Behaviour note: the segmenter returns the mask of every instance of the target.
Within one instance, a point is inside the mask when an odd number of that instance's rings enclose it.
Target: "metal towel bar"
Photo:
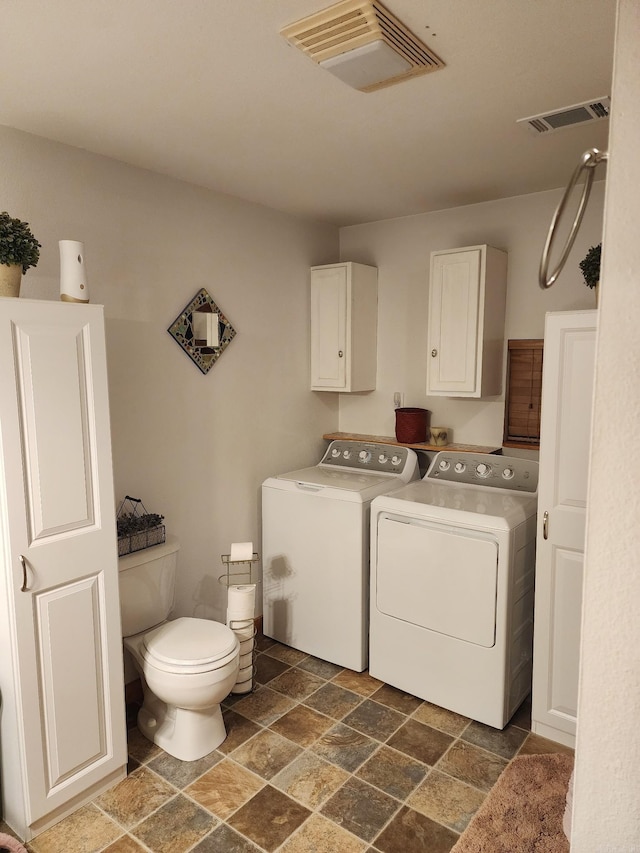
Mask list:
[[[556,281],[565,264],[578,232],[585,211],[594,177],[596,167],[600,162],[608,160],[608,153],[592,148],[583,153],[552,219],[541,259],[539,274],[539,286],[544,290],[550,288]],[[558,223],[567,205],[570,195],[583,171],[587,171],[577,210],[571,230],[555,270],[549,276],[548,271],[552,245],[557,232]]]

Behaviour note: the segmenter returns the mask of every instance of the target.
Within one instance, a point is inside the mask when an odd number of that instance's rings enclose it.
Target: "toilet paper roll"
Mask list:
[[[253,550],[253,542],[243,542],[239,543],[231,543],[230,562],[247,561],[252,560],[254,551]]]
[[[251,649],[247,654],[241,654],[239,660],[240,668],[240,672],[247,668],[252,668],[253,664],[253,653]],[[240,674],[239,672],[238,678],[240,678]]]
[[[252,619],[250,623],[246,620],[227,620],[227,625],[233,632],[241,644],[244,641],[253,639],[255,632],[255,628]]]
[[[242,640],[240,642],[240,646],[239,653],[241,658],[245,655],[253,652],[254,644],[254,640],[252,636],[250,639]]]
[[[227,619],[253,619],[255,604],[255,596],[256,584],[246,584],[244,585],[230,585],[228,591],[228,596]]]
[[[253,681],[251,677],[247,680],[242,682],[236,682],[231,691],[232,694],[238,694],[251,692]]]

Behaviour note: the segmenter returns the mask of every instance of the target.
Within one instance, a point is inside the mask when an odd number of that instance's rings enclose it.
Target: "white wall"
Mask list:
[[[571,848],[574,853],[635,853],[640,850],[640,740],[638,733],[640,713],[640,467],[637,444],[640,415],[640,242],[638,238],[640,169],[640,120],[637,108],[640,96],[640,4],[635,0],[619,0],[610,137],[610,161],[605,210],[605,241],[603,245],[603,278],[599,324],[586,555],[573,831]]]
[[[404,392],[404,405],[424,407],[431,411],[431,423],[451,427],[455,442],[501,446],[503,432],[504,396],[480,401],[426,396],[428,282],[431,251],[487,243],[508,252],[508,282],[505,338],[543,338],[545,312],[595,307],[595,294],[585,286],[578,264],[590,246],[601,241],[604,181],[595,182],[582,228],[561,278],[553,289],[543,292],[537,284],[539,261],[551,218],[563,191],[560,190],[340,229],[340,259],[372,264],[379,269],[378,375],[376,391],[364,394],[340,396],[340,430],[393,436],[395,427],[393,404],[393,391]],[[581,150],[575,151],[577,163]]]
[[[0,207],[27,221],[43,246],[39,265],[23,278],[22,297],[59,299],[59,239],[83,240],[91,301],[105,305],[116,496],[141,496],[148,510],[164,513],[167,529],[182,540],[176,612],[224,619],[227,595],[215,580],[222,571],[220,555],[228,552],[231,541],[253,541],[260,552],[259,490],[265,476],[316,462],[323,447],[322,433],[338,428],[337,397],[308,391],[309,266],[337,260],[339,235],[334,227],[308,222],[6,128],[0,128]],[[207,289],[238,333],[209,374],[203,375],[165,330],[202,286]]]

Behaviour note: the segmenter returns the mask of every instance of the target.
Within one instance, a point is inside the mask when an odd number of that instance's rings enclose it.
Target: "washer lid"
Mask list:
[[[217,661],[235,651],[238,642],[234,633],[226,626],[214,621],[198,618],[183,617],[170,621],[146,634],[143,641],[145,655],[164,664],[188,666],[201,666]]]
[[[388,474],[381,474],[377,472],[372,472],[322,468],[318,466],[303,469],[279,475],[277,479],[296,482],[304,485],[335,488],[349,491],[360,492],[373,486],[385,486],[392,489],[394,483]],[[398,477],[397,483],[401,482]]]

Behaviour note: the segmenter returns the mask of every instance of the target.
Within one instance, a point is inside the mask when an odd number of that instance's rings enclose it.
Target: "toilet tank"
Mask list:
[[[166,620],[174,605],[177,557],[180,546],[178,539],[173,536],[167,536],[165,542],[118,558],[122,632],[123,638],[148,630]]]

